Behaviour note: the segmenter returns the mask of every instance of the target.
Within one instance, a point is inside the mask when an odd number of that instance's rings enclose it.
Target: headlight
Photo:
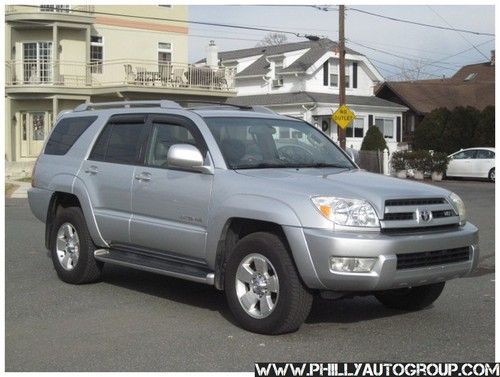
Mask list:
[[[332,197],[313,197],[311,200],[315,206],[324,217],[332,221],[336,224],[344,226],[363,227],[379,227],[379,220],[375,211],[371,204],[365,200],[353,199],[347,199]]]
[[[460,221],[460,225],[465,225],[466,221],[466,212],[465,205],[463,201],[457,194],[453,193],[449,196],[450,200],[455,209],[459,216]]]

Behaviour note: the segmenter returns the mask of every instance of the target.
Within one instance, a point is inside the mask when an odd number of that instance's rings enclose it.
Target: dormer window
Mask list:
[[[468,74],[464,80],[465,81],[470,81],[474,79],[477,75],[477,73],[473,72],[475,73],[470,73],[469,76]]]

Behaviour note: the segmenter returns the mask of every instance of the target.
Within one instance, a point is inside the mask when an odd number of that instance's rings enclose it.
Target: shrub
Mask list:
[[[449,162],[449,158],[447,154],[443,152],[434,152],[432,156],[430,158],[431,162],[430,171],[433,172],[441,173],[442,174],[446,172]]]
[[[419,151],[414,151],[410,153],[408,160],[408,167],[422,172],[429,171],[431,170],[432,162],[432,157],[429,151],[421,150],[417,150]]]
[[[427,114],[415,130],[414,134],[413,145],[416,150],[441,150],[441,141],[442,135],[451,113],[447,108],[438,108]]]
[[[407,161],[409,152],[405,151],[397,151],[392,154],[391,159],[391,165],[393,169],[393,170],[397,171],[406,170],[407,168]]]
[[[480,117],[479,122],[475,130],[473,146],[478,147],[495,147],[495,106],[486,106],[481,113]]]
[[[364,138],[361,146],[361,150],[365,150],[374,151],[378,150],[381,151],[386,150],[387,146],[386,142],[382,134],[378,128],[374,126],[370,126]]]

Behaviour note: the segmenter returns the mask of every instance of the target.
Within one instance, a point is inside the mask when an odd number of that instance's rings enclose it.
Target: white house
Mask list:
[[[301,118],[320,127],[334,139],[338,140],[338,127],[331,119],[332,112],[338,108],[339,80],[337,43],[327,39],[316,40],[272,46],[258,47],[231,51],[217,52],[213,41],[208,49],[208,63],[219,60],[219,64],[228,67],[236,68],[236,82],[237,96],[228,100],[229,103],[241,105],[264,105],[280,113]],[[369,126],[373,125],[379,127],[386,139],[390,152],[396,150],[398,142],[402,141],[401,123],[402,115],[407,109],[406,107],[374,96],[374,87],[383,82],[383,78],[367,57],[355,51],[346,49],[346,92],[347,104],[356,113],[356,118],[347,130],[346,146],[358,149]],[[205,64],[204,60],[196,64]]]

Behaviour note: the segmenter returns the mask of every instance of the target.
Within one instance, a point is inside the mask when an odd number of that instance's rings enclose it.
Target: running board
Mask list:
[[[142,254],[137,254],[132,252],[112,249],[98,249],[94,251],[95,259],[106,263],[118,265],[145,271],[188,280],[210,285],[214,285],[214,273],[209,271],[201,266],[186,265],[177,261],[172,261],[156,258],[153,256],[146,256]]]

